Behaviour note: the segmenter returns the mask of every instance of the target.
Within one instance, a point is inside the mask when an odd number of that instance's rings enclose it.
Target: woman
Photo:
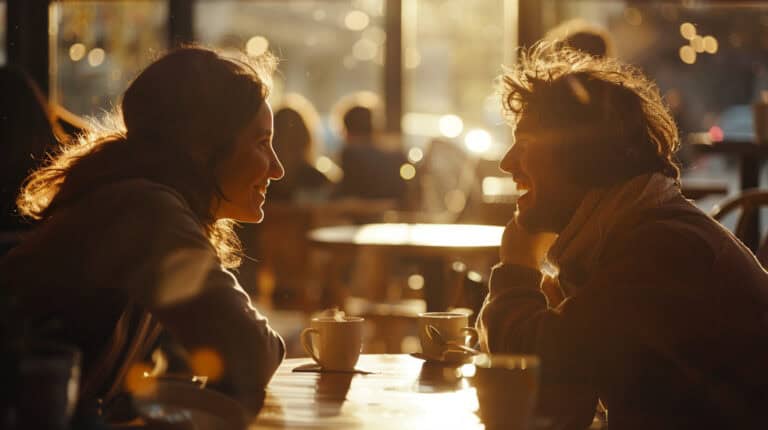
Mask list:
[[[66,147],[50,164],[32,173],[17,202],[21,213],[43,221],[33,234],[0,262],[0,286],[10,289],[17,298],[18,322],[23,321],[27,339],[53,339],[77,345],[83,352],[82,396],[85,400],[114,397],[132,364],[140,360],[161,326],[184,347],[190,358],[201,357],[213,386],[243,400],[262,391],[285,354],[283,342],[254,307],[228,269],[239,265],[238,247],[232,220],[256,223],[263,219],[262,208],[270,182],[285,174],[271,144],[273,116],[268,102],[267,60],[260,67],[222,57],[210,50],[186,47],[167,54],[144,70],[126,90],[119,109],[124,127],[108,127],[83,137],[79,143]]]

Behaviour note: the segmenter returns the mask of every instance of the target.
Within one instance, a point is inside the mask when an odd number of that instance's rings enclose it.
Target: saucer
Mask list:
[[[411,353],[410,355],[414,357],[425,361],[429,363],[444,364],[444,365],[463,364],[471,363],[474,356],[474,354],[462,351],[455,351],[452,350],[444,352],[442,360],[419,353]]]

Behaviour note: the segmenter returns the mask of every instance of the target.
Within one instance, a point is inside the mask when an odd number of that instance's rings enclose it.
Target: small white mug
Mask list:
[[[358,360],[362,346],[363,318],[357,317],[320,317],[311,319],[310,327],[303,330],[300,337],[303,348],[323,369],[335,371],[353,371]]]
[[[427,359],[442,361],[444,352],[452,349],[450,344],[455,344],[472,347],[478,340],[478,333],[476,329],[468,326],[468,317],[465,313],[451,312],[427,312],[418,314],[418,332],[423,354]],[[448,343],[448,345],[440,344],[434,337],[430,330],[436,330],[443,341]],[[467,335],[469,336],[468,342]]]

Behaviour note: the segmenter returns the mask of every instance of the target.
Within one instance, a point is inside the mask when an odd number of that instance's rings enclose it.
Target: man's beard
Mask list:
[[[536,205],[521,211],[517,206],[514,215],[516,223],[530,233],[559,233],[563,230],[570,220],[575,211],[560,205],[550,205],[549,208]]]

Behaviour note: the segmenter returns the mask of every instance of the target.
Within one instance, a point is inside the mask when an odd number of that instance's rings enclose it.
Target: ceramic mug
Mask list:
[[[448,350],[452,349],[450,345],[453,343],[472,347],[478,342],[478,333],[476,329],[468,326],[468,317],[465,313],[449,312],[427,312],[418,314],[418,332],[423,354],[426,358],[433,360],[443,360],[443,354]],[[440,339],[436,339],[434,335],[434,330],[438,333]],[[441,341],[449,343],[443,345]]]
[[[479,405],[478,414],[487,429],[521,430],[530,428],[538,394],[539,386],[539,375],[540,363],[538,357],[530,355],[480,354],[474,358],[475,374],[472,381],[476,391]]]
[[[312,319],[309,328],[304,329],[301,334],[301,342],[305,351],[325,370],[344,371],[353,371],[357,362],[362,348],[363,317],[321,317]]]

